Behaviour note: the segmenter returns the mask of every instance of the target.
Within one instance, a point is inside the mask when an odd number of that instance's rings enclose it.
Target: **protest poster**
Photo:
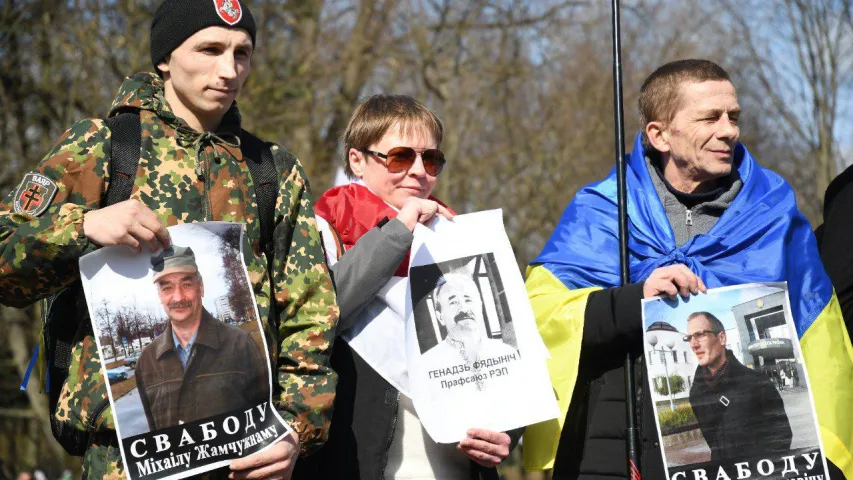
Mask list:
[[[224,221],[170,226],[171,247],[153,252],[145,245],[139,254],[126,247],[104,247],[80,259],[81,277],[96,339],[127,476],[132,480],[179,479],[229,465],[231,460],[261,451],[291,431],[271,402],[272,380],[268,348],[243,257],[244,225]]]
[[[434,441],[441,443],[456,442],[466,437],[466,431],[471,428],[505,431],[558,417],[558,409],[546,366],[547,350],[538,333],[524,283],[503,226],[501,210],[455,216],[452,221],[440,218],[430,227],[416,226],[410,262],[406,314],[406,349],[409,368],[409,384],[415,409],[426,431]]]
[[[792,316],[785,282],[725,287],[686,297],[644,299],[643,304],[644,343],[649,389],[655,408],[655,416],[669,480],[759,478],[765,479],[804,478],[819,480],[828,478],[809,382]]]

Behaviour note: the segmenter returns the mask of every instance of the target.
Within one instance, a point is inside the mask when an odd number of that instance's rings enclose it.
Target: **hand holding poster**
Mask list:
[[[828,479],[808,378],[790,310],[786,283],[746,285],[709,290],[706,294],[675,299],[659,298],[643,300],[644,340],[648,377],[668,478],[674,480],[701,478],[761,478],[766,479],[803,478]]]
[[[416,227],[409,272],[409,294],[407,298],[406,343],[409,368],[409,382],[415,407],[425,429],[436,442],[449,443],[461,440],[469,428],[482,428],[500,432],[555,418],[558,412],[546,365],[547,351],[538,333],[523,281],[503,227],[501,210],[457,216],[452,222],[440,218],[431,229],[420,226]]]
[[[129,479],[183,478],[228,465],[231,460],[256,453],[285,436],[290,430],[271,402],[271,374],[268,349],[243,258],[243,226],[239,224],[212,222],[169,227],[173,245],[160,251],[135,253],[125,247],[106,247],[80,259],[81,276],[102,364],[106,372],[109,396],[123,460]]]

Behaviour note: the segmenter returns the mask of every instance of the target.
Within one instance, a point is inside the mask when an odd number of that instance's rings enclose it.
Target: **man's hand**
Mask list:
[[[104,208],[90,211],[84,214],[83,229],[84,233],[89,240],[99,246],[109,246],[124,245],[138,252],[142,249],[140,244],[145,243],[154,251],[158,250],[161,245],[164,249],[172,243],[168,231],[154,212],[137,199],[130,199]]]
[[[653,271],[649,277],[645,282],[643,289],[643,294],[644,298],[649,298],[661,295],[666,295],[673,297],[678,294],[686,296],[700,292],[704,293],[707,289],[702,280],[686,266],[682,264],[677,264],[659,268]]]
[[[494,467],[500,463],[509,455],[511,441],[509,435],[505,433],[492,431],[483,429],[469,429],[467,433],[468,437],[459,442],[457,449],[463,452],[472,460],[478,464],[485,467]]]
[[[294,431],[267,450],[239,459],[233,460],[230,466],[231,472],[228,478],[236,480],[246,479],[253,480],[257,479],[290,480],[292,475],[299,451],[299,443],[297,433]]]
[[[453,214],[445,207],[432,200],[409,197],[400,211],[396,218],[403,222],[410,231],[413,231],[417,223],[426,223],[438,214],[443,216],[448,219],[452,218]]]

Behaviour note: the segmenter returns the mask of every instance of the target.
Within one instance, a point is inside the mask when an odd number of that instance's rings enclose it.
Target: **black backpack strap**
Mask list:
[[[62,387],[66,380],[71,362],[72,349],[79,334],[92,332],[81,284],[78,278],[69,286],[52,296],[42,301],[43,341],[47,363],[46,384],[49,404],[51,429],[55,438],[69,454],[83,456],[91,440],[88,432],[74,428],[69,424],[59,421],[54,414],[56,410]],[[132,110],[105,120],[105,126],[111,130],[111,149],[109,153],[109,186],[100,204],[104,207],[128,199],[132,191],[141,152],[141,127],[138,111]]]
[[[275,208],[279,190],[279,177],[288,173],[277,171],[270,144],[265,142],[243,130],[241,134],[241,150],[253,181],[260,222],[260,231],[261,247],[267,257],[268,263],[272,262],[274,251]]]
[[[88,320],[88,311],[85,304],[81,282],[78,278],[68,287],[42,301],[42,311],[44,330],[45,357],[48,361],[47,384],[51,413],[55,410],[62,385],[67,375],[73,341],[81,324]],[[131,193],[136,174],[141,151],[141,131],[140,118],[137,110],[131,110],[105,120],[105,126],[111,130],[111,146],[109,162],[110,182],[101,204],[107,206],[128,199]]]
[[[108,206],[129,199],[131,194],[136,175],[141,153],[141,121],[137,110],[132,110],[104,120],[111,133],[111,147],[109,167],[110,177],[110,182],[102,202],[102,206]]]
[[[288,176],[295,163],[295,158],[289,154],[285,156],[285,163],[278,169],[269,144],[242,129],[240,137],[241,141],[241,150],[253,181],[260,222],[260,239],[261,247],[267,259],[267,270],[270,282],[271,295],[274,299],[273,284],[273,264],[275,256],[275,245],[274,232],[276,225],[275,208],[280,186],[280,179]],[[270,303],[269,318],[269,325],[273,326],[278,325],[277,303],[273,299]]]

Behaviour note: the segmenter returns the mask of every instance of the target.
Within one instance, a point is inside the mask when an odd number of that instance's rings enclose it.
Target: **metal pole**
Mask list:
[[[622,90],[621,30],[620,19],[620,0],[612,0],[611,6],[612,14],[614,106],[617,190],[620,272],[621,285],[630,284],[630,268],[628,254],[628,227],[627,208],[626,163],[624,147],[624,128]],[[629,353],[626,353],[624,365],[625,373],[626,413],[627,426],[626,432],[627,465],[630,480],[637,480],[641,479],[637,445],[637,434],[635,409],[636,395],[634,389],[633,363]]]

